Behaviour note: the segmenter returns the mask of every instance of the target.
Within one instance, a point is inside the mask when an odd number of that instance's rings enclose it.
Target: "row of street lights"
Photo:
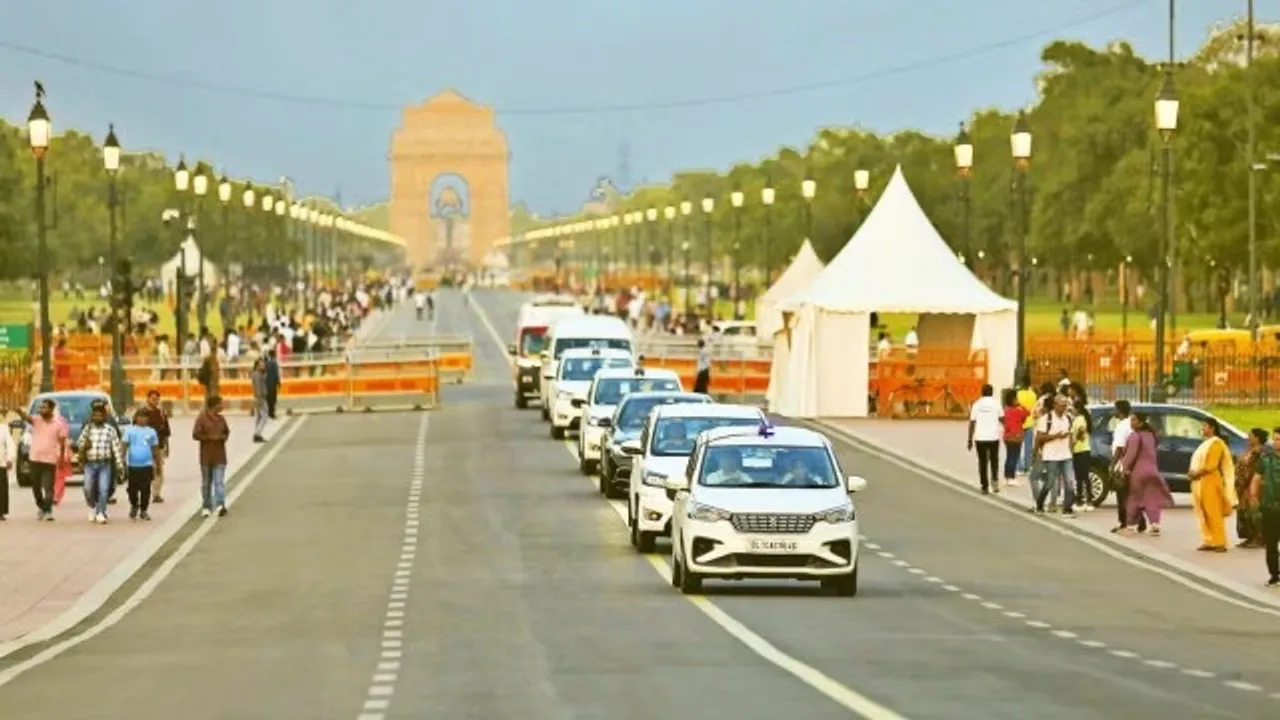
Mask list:
[[[54,391],[49,281],[48,231],[54,227],[49,217],[46,194],[51,181],[46,171],[46,162],[53,135],[52,121],[44,102],[46,95],[43,85],[36,81],[34,102],[27,119],[28,142],[36,163],[35,211],[37,236],[37,274],[41,358],[39,387],[41,393]],[[322,243],[326,246],[325,257],[330,272],[336,267],[335,243],[337,233],[363,239],[404,246],[403,238],[300,203],[288,203],[264,191],[261,197],[262,210],[283,217],[287,212],[294,221],[306,223],[311,228],[310,243],[314,253]],[[114,272],[132,268],[127,261],[117,257],[118,233],[118,178],[122,168],[122,147],[112,123],[102,146],[103,167],[108,177],[109,241],[108,255]],[[197,211],[210,186],[210,172],[201,162],[193,173],[181,159],[174,173],[175,188],[182,196],[190,190],[197,198]],[[113,398],[119,399],[125,385],[122,363],[123,339],[121,332],[128,322],[118,306],[114,311],[111,370]],[[224,176],[218,181],[217,196],[223,208],[223,230],[228,233],[227,215],[233,191],[232,183]],[[204,253],[201,248],[199,274],[201,324],[205,318]],[[247,210],[258,206],[253,185],[247,185],[242,198]],[[185,243],[181,243],[180,265],[182,278],[186,279]],[[186,216],[186,226],[193,238],[196,228],[194,218]],[[186,313],[184,307],[178,315],[180,327],[186,325]],[[185,337],[184,326],[178,331]],[[129,293],[132,288],[120,288]]]

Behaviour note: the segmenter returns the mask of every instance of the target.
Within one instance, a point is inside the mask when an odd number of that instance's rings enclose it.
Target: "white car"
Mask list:
[[[856,512],[850,495],[865,490],[866,481],[858,476],[843,477],[831,445],[822,434],[806,429],[763,425],[756,429],[725,428],[700,434],[684,473],[668,476],[665,485],[674,503],[672,518],[671,582],[685,594],[699,594],[706,578],[735,580],[751,578],[819,580],[825,589],[844,596],[856,595],[858,584],[858,530]]]
[[[585,475],[591,475],[600,468],[602,442],[608,431],[613,414],[622,398],[633,392],[683,391],[678,373],[668,369],[647,369],[638,366],[633,369],[608,368],[598,371],[588,391],[586,404],[582,407],[579,428],[577,450],[580,471]]]
[[[755,406],[718,404],[678,404],[657,406],[651,413],[639,441],[641,453],[633,462],[636,469],[629,475],[628,515],[631,543],[641,553],[653,552],[655,539],[660,536],[670,537],[670,523],[673,506],[665,485],[668,478],[681,476],[685,471],[697,438],[701,433],[725,427],[754,430],[769,422],[762,410]]]
[[[588,390],[597,372],[606,368],[618,368],[632,370],[636,367],[635,360],[629,351],[594,348],[567,350],[561,355],[554,380],[549,389],[551,422],[550,434],[553,439],[563,439],[567,431],[578,429],[582,418],[581,409],[586,403]]]

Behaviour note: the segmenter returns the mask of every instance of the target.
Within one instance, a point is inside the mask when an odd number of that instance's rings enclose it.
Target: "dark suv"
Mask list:
[[[58,412],[67,423],[69,432],[69,444],[73,446],[77,442],[85,424],[89,422],[92,404],[96,402],[106,403],[108,410],[108,422],[116,426],[117,430],[128,423],[128,419],[117,416],[111,404],[111,399],[107,394],[97,391],[63,391],[41,394],[35,397],[28,408],[26,418],[11,421],[9,427],[23,432],[18,448],[16,477],[19,487],[29,487],[32,483],[29,455],[29,417],[38,413],[43,400],[51,399],[56,403]],[[82,475],[77,454],[73,453],[72,464],[72,476]]]
[[[1157,465],[1172,492],[1190,492],[1189,470],[1191,457],[1203,440],[1202,433],[1203,422],[1214,415],[1195,407],[1165,404],[1136,403],[1132,405],[1132,412],[1147,415],[1148,421],[1157,433]],[[1111,449],[1113,433],[1117,421],[1113,405],[1090,405],[1088,409],[1092,422],[1091,446],[1092,458],[1089,480],[1087,487],[1090,503],[1096,506],[1104,502],[1112,490],[1108,470],[1113,453]],[[1227,442],[1233,455],[1237,457],[1247,450],[1248,444],[1246,433],[1215,417],[1222,426],[1224,438]]]

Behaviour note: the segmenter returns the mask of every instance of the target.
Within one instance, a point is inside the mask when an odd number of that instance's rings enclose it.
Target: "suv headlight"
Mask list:
[[[725,510],[712,506],[699,503],[691,503],[688,509],[688,519],[705,522],[716,522],[729,520],[731,517],[731,513]]]
[[[570,401],[573,396],[571,392],[563,390],[557,390],[556,395],[556,399],[564,401]]]
[[[813,518],[817,521],[830,523],[834,524],[852,522],[856,516],[853,505],[846,505],[818,512],[813,514]]]
[[[589,416],[587,420],[587,425],[594,427],[598,427],[603,419],[598,417],[591,417]]]
[[[644,485],[655,487],[663,487],[665,482],[667,479],[667,475],[648,471],[646,471],[643,476],[642,481]]]

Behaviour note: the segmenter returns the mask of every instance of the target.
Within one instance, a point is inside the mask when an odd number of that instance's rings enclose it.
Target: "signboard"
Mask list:
[[[12,324],[6,325],[0,324],[0,351],[11,350],[29,350],[31,346],[31,326],[24,324]]]

